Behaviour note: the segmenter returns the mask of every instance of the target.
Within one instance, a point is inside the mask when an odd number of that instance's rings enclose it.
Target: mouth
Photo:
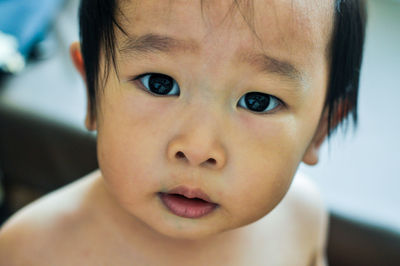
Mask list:
[[[199,218],[209,214],[213,212],[218,206],[218,204],[211,202],[210,198],[203,192],[199,189],[190,189],[184,186],[180,186],[165,193],[163,192],[159,192],[158,195],[165,207],[174,214],[181,217],[188,218]]]

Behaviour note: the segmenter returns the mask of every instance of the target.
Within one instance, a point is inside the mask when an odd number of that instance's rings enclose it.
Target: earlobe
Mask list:
[[[306,151],[303,157],[302,161],[307,164],[310,165],[315,165],[318,163],[319,159],[319,154],[321,146],[328,134],[328,112],[329,111],[325,110],[322,115],[318,126],[313,138]]]
[[[80,44],[79,42],[75,42],[71,44],[70,49],[70,55],[74,65],[77,70],[81,76],[86,85],[87,105],[87,110],[85,120],[85,125],[88,130],[92,131],[96,130],[96,120],[94,115],[92,115],[92,111],[90,99],[89,94],[87,88],[86,75],[84,63],[83,58],[81,53]]]
[[[302,161],[307,164],[310,165],[315,165],[318,163],[319,159],[319,147],[315,146],[316,145],[312,142],[308,147],[305,154],[304,153],[303,159]]]

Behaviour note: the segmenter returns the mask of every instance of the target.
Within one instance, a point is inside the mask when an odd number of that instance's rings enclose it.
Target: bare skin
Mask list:
[[[127,225],[126,214],[112,198],[105,188],[100,173],[97,171],[68,186],[50,194],[25,208],[10,220],[2,229],[0,235],[0,266],[36,265],[239,265],[325,265],[324,255],[327,221],[327,215],[318,192],[312,182],[302,175],[297,176],[285,198],[269,215],[250,225],[216,236],[212,240],[182,241],[165,238],[161,239],[145,225],[139,221],[130,219]]]
[[[116,32],[118,76],[113,68],[97,100],[96,114],[87,114],[86,125],[89,130],[97,130],[98,152],[100,171],[46,197],[18,213],[5,225],[0,234],[0,257],[6,265],[132,265],[324,265],[324,245],[326,237],[327,215],[317,191],[309,180],[300,176],[293,178],[300,163],[317,164],[319,147],[326,136],[326,121],[324,106],[329,71],[328,46],[332,30],[333,5],[331,0],[297,1],[254,1],[253,31],[241,12],[231,8],[232,1],[204,1],[203,13],[198,1],[148,1],[123,1],[121,23],[128,36]],[[197,219],[179,217],[167,209],[160,201],[159,194],[181,185],[204,191],[218,207],[212,213]],[[166,96],[151,91],[145,78],[154,75],[169,76],[177,92]],[[71,45],[71,57],[82,78],[86,77],[79,44]],[[255,110],[243,103],[246,96],[254,93],[269,103],[261,110]],[[105,64],[102,57],[100,74]]]

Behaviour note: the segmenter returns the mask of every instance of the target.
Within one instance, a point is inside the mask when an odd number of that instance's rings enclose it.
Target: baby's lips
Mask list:
[[[171,194],[178,194],[183,196],[187,198],[198,198],[210,203],[213,203],[207,194],[203,192],[200,188],[191,188],[184,186],[179,186],[177,187],[172,189],[166,192],[166,193]]]

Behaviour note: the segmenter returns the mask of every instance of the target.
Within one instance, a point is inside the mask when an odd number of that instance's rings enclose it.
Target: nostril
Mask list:
[[[207,161],[207,162],[212,164],[216,164],[216,160],[212,158],[209,158]]]
[[[183,152],[179,151],[180,152],[177,152],[175,156],[177,159],[186,158],[186,157]]]
[[[191,161],[195,164],[196,162],[192,160],[191,160],[181,151],[179,151],[175,153],[175,158],[178,160]],[[213,158],[209,158],[205,161],[199,162],[197,163],[206,164],[213,165],[213,166],[217,164],[217,161]]]

